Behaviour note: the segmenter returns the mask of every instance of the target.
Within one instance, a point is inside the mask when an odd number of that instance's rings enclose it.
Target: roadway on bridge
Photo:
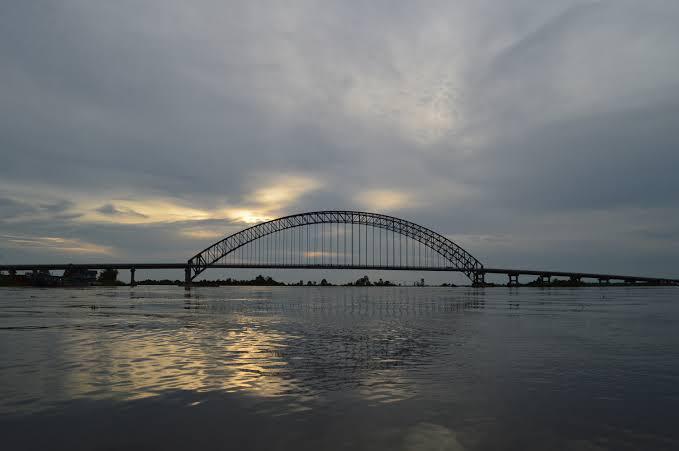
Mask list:
[[[679,284],[679,279],[612,274],[526,269],[500,268],[483,268],[478,271],[485,274],[499,274],[511,276],[560,277],[567,277],[573,279],[592,279],[605,281],[616,280],[631,282],[664,283]],[[54,271],[76,269],[102,270],[106,269],[129,270],[154,270],[171,269],[186,270],[189,264],[180,262],[174,263],[157,263],[139,262],[105,263],[49,264],[34,264],[0,265],[0,271],[34,271],[45,270]],[[262,264],[213,264],[209,268],[218,269],[308,269],[343,270],[364,270],[430,272],[463,272],[463,268],[449,267],[391,266],[365,265],[303,264],[274,265]]]

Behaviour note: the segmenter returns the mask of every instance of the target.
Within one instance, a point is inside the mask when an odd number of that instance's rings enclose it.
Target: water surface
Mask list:
[[[472,288],[223,287],[194,289],[189,295],[175,286],[104,289],[0,289],[0,432],[9,449],[387,449],[520,450],[679,449],[679,289],[673,287],[544,289]]]

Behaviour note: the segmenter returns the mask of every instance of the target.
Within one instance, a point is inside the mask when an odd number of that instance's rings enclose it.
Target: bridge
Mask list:
[[[333,210],[295,214],[260,223],[233,234],[211,245],[184,262],[178,263],[108,263],[0,265],[0,271],[41,270],[104,269],[130,270],[131,285],[135,285],[135,270],[140,269],[180,269],[184,271],[184,285],[188,289],[200,274],[210,268],[305,269],[432,271],[460,272],[470,280],[473,286],[485,286],[487,274],[503,274],[508,276],[508,286],[519,286],[519,276],[534,276],[543,284],[549,284],[552,277],[566,277],[575,283],[589,278],[603,284],[618,281],[630,284],[641,283],[664,285],[679,285],[679,279],[656,278],[652,277],[561,271],[486,267],[470,253],[446,237],[428,228],[406,220],[387,215],[357,211]]]

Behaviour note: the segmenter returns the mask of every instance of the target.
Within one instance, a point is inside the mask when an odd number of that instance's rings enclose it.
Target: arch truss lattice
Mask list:
[[[233,234],[211,245],[188,260],[186,271],[186,279],[188,283],[213,265],[233,262],[234,267],[306,268],[367,269],[434,269],[431,265],[431,256],[435,256],[439,263],[438,270],[460,271],[475,282],[477,276],[483,269],[482,263],[457,244],[440,234],[410,221],[386,215],[359,211],[315,211],[287,216],[261,223]],[[309,262],[308,255],[319,255],[310,251],[309,229],[321,227],[323,231],[321,235],[324,244],[330,239],[329,249],[335,249],[330,253],[323,251],[320,257]],[[284,251],[282,258],[269,258],[269,242],[277,235],[287,236],[290,255]],[[245,264],[243,257],[244,250],[260,255],[265,252],[267,256],[256,264]],[[353,232],[358,226],[358,259],[354,259],[356,237]],[[377,261],[375,249],[377,242],[375,231],[379,234],[379,265]],[[382,259],[384,251],[383,234],[386,234],[386,258]],[[369,244],[372,235],[372,260],[371,262]],[[425,265],[421,264],[423,251],[426,255]],[[406,242],[405,255],[402,248],[402,239]],[[340,235],[343,239],[344,252],[340,244]],[[294,253],[295,239],[299,250]],[[347,251],[347,238],[352,244]],[[306,248],[304,231],[306,227]],[[366,250],[362,256],[361,249]],[[352,231],[350,236],[347,227]]]

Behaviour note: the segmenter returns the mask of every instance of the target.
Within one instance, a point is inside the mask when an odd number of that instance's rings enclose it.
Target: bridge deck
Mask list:
[[[0,264],[0,271],[18,270],[16,271],[83,269],[116,269],[120,270],[165,269],[186,269],[188,263],[150,263],[134,262],[108,263],[94,262],[92,263],[58,264]],[[482,268],[478,273],[489,274],[501,274],[517,276],[526,275],[524,276],[566,277],[592,279],[648,282],[653,283],[668,282],[679,285],[679,279],[639,276],[596,273],[504,268]],[[224,269],[336,269],[406,271],[440,272],[444,271],[455,272],[462,272],[464,268],[449,267],[389,266],[359,265],[301,264],[278,265],[256,264],[214,264],[209,268]]]
[[[492,268],[484,268],[480,272],[487,274],[524,275],[533,276],[562,277],[585,278],[589,279],[614,280],[634,280],[644,282],[668,282],[679,283],[679,279],[664,278],[640,276],[622,275],[594,273],[580,272],[571,272],[544,270],[520,269]]]

